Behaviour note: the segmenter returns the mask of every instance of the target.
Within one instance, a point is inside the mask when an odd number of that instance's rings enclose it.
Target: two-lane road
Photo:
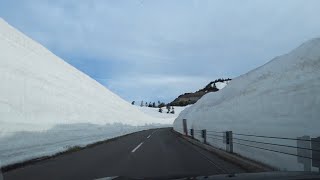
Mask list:
[[[33,179],[57,179],[61,180],[66,179],[94,179],[111,176],[146,177],[171,177],[183,175],[208,175],[241,172],[245,172],[241,168],[223,160],[213,154],[194,146],[172,132],[171,128],[149,130],[136,133],[97,145],[77,152],[66,154],[42,161],[36,163],[31,165],[4,173],[4,180]]]

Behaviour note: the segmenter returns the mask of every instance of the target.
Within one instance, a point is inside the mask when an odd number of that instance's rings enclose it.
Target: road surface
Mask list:
[[[97,145],[86,149],[71,153],[58,156],[51,159],[44,160],[36,163],[4,173],[4,180],[41,179],[55,179],[59,180],[68,179],[94,179],[111,176],[124,176],[137,178],[166,177],[174,177],[179,176],[224,174],[229,173],[244,172],[244,170],[237,166],[223,160],[213,154],[199,148],[189,143],[172,132],[172,128],[166,128],[162,129],[156,129],[139,132]]]

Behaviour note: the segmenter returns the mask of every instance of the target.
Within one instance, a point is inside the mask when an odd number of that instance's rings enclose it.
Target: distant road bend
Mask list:
[[[66,179],[94,179],[115,176],[122,176],[138,178],[175,177],[182,176],[200,176],[219,174],[246,172],[243,169],[212,154],[193,145],[172,132],[172,128],[164,128],[162,129],[155,129],[139,132],[110,141],[79,151],[58,156],[16,169],[4,173],[4,180],[37,179],[57,179],[61,180]]]

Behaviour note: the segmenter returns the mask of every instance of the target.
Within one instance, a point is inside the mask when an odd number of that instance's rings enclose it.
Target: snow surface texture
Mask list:
[[[296,138],[306,135],[314,138],[320,136],[320,110],[320,38],[310,40],[288,54],[277,57],[268,63],[260,67],[234,79],[223,90],[216,92],[207,94],[198,101],[197,103],[181,112],[179,116],[174,123],[174,129],[182,133],[182,119],[187,119],[188,129],[192,128],[198,130],[205,129],[213,131],[231,131],[237,133]],[[283,170],[303,170],[303,165],[297,162],[297,157],[288,155],[280,154],[243,146],[238,144],[234,144],[234,151],[242,155],[270,165]],[[233,135],[237,138],[297,146],[297,141],[255,138]],[[297,149],[258,144],[246,142],[242,142],[238,140],[237,142],[261,147],[276,150],[297,154]],[[220,140],[209,138],[209,143],[220,148],[226,149],[225,144]],[[201,139],[200,134],[196,134],[196,138]]]
[[[83,145],[104,139],[113,137],[139,130],[155,127],[155,124],[172,124],[172,120],[155,118],[145,114],[107,89],[103,86],[86,75],[65,62],[42,46],[24,35],[12,27],[0,18],[0,80],[1,84],[0,93],[0,164],[6,165],[41,156],[53,154],[65,149],[70,146],[77,145]]]

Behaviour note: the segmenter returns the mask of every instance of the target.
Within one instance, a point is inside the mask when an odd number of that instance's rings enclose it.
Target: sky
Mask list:
[[[25,34],[40,43],[70,64],[88,75],[129,102],[134,101],[159,101],[169,102],[182,93],[195,91],[203,87],[211,81],[220,78],[234,78],[264,64],[277,56],[287,53],[309,39],[320,37],[320,0],[221,0],[89,0],[0,0],[0,17]]]

